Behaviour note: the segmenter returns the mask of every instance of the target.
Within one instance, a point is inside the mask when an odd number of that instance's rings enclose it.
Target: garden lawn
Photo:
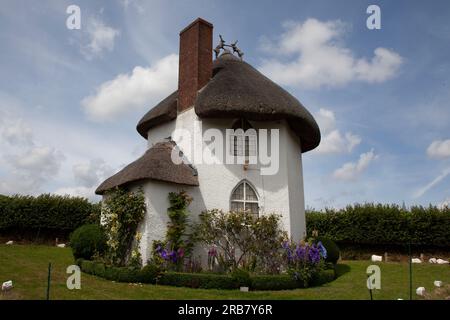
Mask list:
[[[373,263],[369,261],[342,261],[338,266],[339,278],[323,286],[311,288],[281,291],[267,291],[241,292],[237,290],[211,290],[182,288],[154,285],[141,285],[121,283],[117,283],[82,273],[80,290],[68,290],[66,286],[66,267],[74,263],[70,249],[45,246],[25,245],[0,245],[0,283],[9,280],[13,280],[14,288],[6,294],[0,294],[0,299],[45,299],[46,293],[48,263],[52,262],[52,270],[50,299],[370,299],[369,293],[366,287],[366,267]],[[381,269],[381,290],[374,290],[373,295],[374,299],[409,299],[409,284],[408,280],[409,268],[407,263],[378,263]],[[422,285],[428,290],[432,290],[434,280],[439,280],[450,283],[450,265],[413,264],[413,298],[417,298],[414,289]]]

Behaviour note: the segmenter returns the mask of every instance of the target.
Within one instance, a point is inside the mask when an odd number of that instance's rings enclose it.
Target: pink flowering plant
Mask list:
[[[326,248],[319,242],[315,244],[311,242],[300,241],[299,243],[285,241],[283,245],[285,261],[287,266],[287,271],[298,281],[302,283],[304,287],[308,287],[311,281],[319,272],[325,268],[325,260],[327,256]]]

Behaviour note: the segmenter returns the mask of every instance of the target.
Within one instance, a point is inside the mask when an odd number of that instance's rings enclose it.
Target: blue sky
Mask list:
[[[306,205],[313,208],[339,207],[356,202],[372,202],[440,205],[450,200],[450,3],[446,1],[192,1],[4,1],[0,5],[0,193],[38,194],[44,192],[82,195],[94,200],[93,191],[99,182],[139,156],[145,150],[146,142],[134,129],[141,116],[177,86],[178,32],[197,17],[202,17],[214,24],[214,44],[221,33],[227,41],[237,40],[245,53],[244,59],[277,82],[299,99],[317,119],[322,129],[322,144],[318,149],[303,155],[303,162]],[[381,30],[369,30],[366,26],[367,8],[371,3],[381,7]],[[66,8],[73,3],[81,8],[81,30],[68,30]]]

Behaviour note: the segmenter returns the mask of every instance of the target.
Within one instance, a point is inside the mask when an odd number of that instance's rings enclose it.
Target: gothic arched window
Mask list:
[[[233,190],[231,196],[231,200],[230,207],[231,211],[248,211],[254,215],[258,216],[259,212],[259,202],[257,194],[255,190],[247,180],[242,180]]]

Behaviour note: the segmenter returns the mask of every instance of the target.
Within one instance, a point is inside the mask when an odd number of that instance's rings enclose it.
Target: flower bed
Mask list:
[[[192,273],[172,272],[168,271],[162,272],[158,272],[155,270],[149,270],[151,266],[140,269],[134,269],[126,267],[121,267],[105,266],[103,263],[80,259],[77,262],[83,272],[118,282],[159,284],[172,286],[209,289],[235,289],[248,284],[240,283],[239,279],[228,274],[202,273]],[[300,288],[304,287],[303,282],[295,280],[291,275],[285,274],[279,275],[251,275],[250,280],[250,288],[253,290],[286,290]],[[319,272],[312,280],[310,286],[322,285],[335,279],[335,273],[334,269],[327,269]]]

